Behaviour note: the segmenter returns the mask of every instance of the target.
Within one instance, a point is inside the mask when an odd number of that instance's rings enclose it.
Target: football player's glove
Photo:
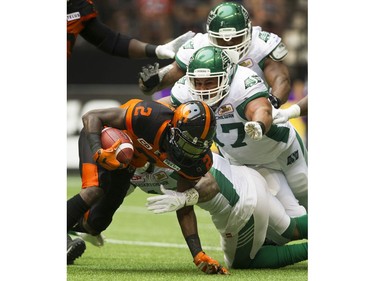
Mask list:
[[[300,115],[300,107],[296,104],[293,105],[286,109],[273,109],[272,113],[273,117],[273,124],[278,124],[287,122],[289,119],[299,117]]]
[[[219,262],[213,259],[209,256],[204,253],[206,252],[200,251],[194,258],[194,262],[197,267],[202,271],[207,274],[222,274],[226,275],[230,273],[229,272],[226,268],[219,264]]]
[[[158,64],[157,62],[152,65],[142,66],[142,70],[139,74],[139,87],[144,94],[147,95],[152,95],[155,91],[155,89],[159,84],[162,80],[166,73],[170,71],[173,67],[172,65],[168,65],[159,70],[159,62]]]
[[[197,191],[193,188],[187,190],[183,192],[178,192],[171,190],[165,189],[163,185],[160,185],[160,189],[163,195],[159,195],[147,198],[147,209],[155,214],[159,214],[169,212],[176,211],[186,206],[190,206],[196,204],[198,201],[199,195]]]
[[[177,51],[184,43],[194,37],[195,33],[191,31],[189,31],[171,41],[163,45],[161,45],[157,46],[155,52],[158,58],[161,59],[172,59],[174,58]]]
[[[93,160],[104,168],[110,171],[118,169],[126,168],[124,167],[128,166],[124,164],[119,162],[116,158],[116,150],[120,145],[122,140],[118,139],[110,148],[106,149],[101,148],[95,152],[93,156]]]
[[[246,122],[244,128],[245,132],[253,139],[257,141],[262,139],[264,130],[264,126],[261,122],[255,121],[248,121],[250,122]]]

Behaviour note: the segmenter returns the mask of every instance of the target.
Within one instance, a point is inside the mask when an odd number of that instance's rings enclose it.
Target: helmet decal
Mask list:
[[[193,119],[199,116],[200,110],[199,112],[199,108],[197,104],[193,104],[189,107],[183,107],[181,111],[181,117],[180,122],[187,123],[189,118],[192,119]]]
[[[232,60],[232,56],[228,55],[229,52],[233,52],[238,58],[238,54],[232,50],[226,50],[214,47],[215,46],[207,46],[197,50],[192,56],[187,67],[187,83],[190,92],[195,100],[200,100],[206,102],[210,107],[216,104],[228,95],[231,81],[235,71],[236,67]]]
[[[235,50],[240,53],[240,59],[242,59],[248,52],[251,43],[252,27],[248,11],[240,4],[232,2],[223,2],[212,9],[209,14],[206,23],[206,27],[210,44],[217,47]],[[220,40],[228,42],[233,40],[232,44],[224,44]]]
[[[191,101],[182,104],[176,108],[171,122],[171,126],[169,138],[169,151],[172,161],[182,161],[182,159],[196,159],[200,157],[210,149],[216,130],[216,120],[212,110],[206,103],[199,101]]]

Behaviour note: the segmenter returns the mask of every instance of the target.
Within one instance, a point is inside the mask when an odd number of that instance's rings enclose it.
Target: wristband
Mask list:
[[[145,51],[146,57],[155,58],[157,57],[156,52],[157,45],[156,47],[156,45],[148,44],[147,44],[145,48]]]
[[[199,236],[197,234],[193,234],[185,238],[186,242],[188,245],[190,251],[193,257],[195,257],[198,253],[202,251],[202,249]]]
[[[256,121],[260,126],[262,130],[262,133],[264,136],[265,132],[265,127],[264,123],[260,121]]]
[[[194,187],[183,192],[186,196],[185,206],[191,206],[197,204],[199,198],[199,194],[197,190]]]
[[[280,99],[277,97],[271,94],[270,93],[269,99],[272,105],[277,109],[280,107],[281,103]]]

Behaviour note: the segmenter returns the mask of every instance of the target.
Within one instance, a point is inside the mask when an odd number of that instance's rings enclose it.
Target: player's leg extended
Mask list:
[[[308,221],[307,219],[307,215],[295,218],[290,218],[286,213],[281,204],[274,196],[269,193],[269,199],[270,213],[269,226],[267,236],[270,239],[281,244],[293,240],[308,239],[307,230]],[[249,268],[278,268],[294,264],[301,261],[307,260],[308,256],[308,245],[307,241],[302,243],[278,246],[264,246],[258,251],[256,256],[249,265]]]
[[[279,246],[263,246],[258,252],[255,258],[251,262],[248,268],[258,268],[256,269],[265,268],[280,268],[285,266],[292,265],[298,262],[304,261],[308,259],[308,242],[304,242],[302,243]]]
[[[80,169],[82,180],[82,188],[79,194],[77,194],[67,201],[67,231],[72,230],[75,225],[79,225],[78,223],[83,216],[89,209],[92,204],[97,201],[104,192],[99,187],[99,174],[97,165],[92,161],[92,154],[87,141],[82,131],[79,140],[79,147]],[[72,239],[68,233],[67,242],[67,264],[73,264],[75,259],[79,258],[84,252],[86,248],[85,242],[81,238]]]
[[[106,188],[105,193],[101,199],[91,207],[87,215],[83,218],[82,225],[86,231],[82,232],[87,232],[93,235],[98,235],[108,227],[112,221],[113,215],[123,202],[124,199],[129,189],[130,185],[130,179],[132,178],[134,171],[129,168],[118,170],[110,171],[110,180],[111,184]]]
[[[222,233],[221,242],[222,248],[224,252],[224,258],[226,265],[230,268],[242,268],[243,264],[247,264],[250,259],[250,253],[253,245],[254,233],[254,218],[252,215],[247,223],[244,227],[243,227],[239,233],[232,236],[226,236]]]
[[[257,194],[257,204],[254,210],[253,214],[244,228],[242,228],[238,235],[238,242],[236,246],[236,250],[235,255],[233,261],[231,265],[232,268],[249,268],[253,258],[255,258],[258,251],[262,246],[265,240],[269,221],[269,212],[267,192],[265,182],[262,178],[262,181],[257,181],[255,185],[256,190]]]
[[[92,153],[87,140],[82,130],[79,139],[79,149],[80,169],[82,184],[82,188],[79,194],[77,194],[71,198],[67,202],[67,231],[72,230],[73,226],[78,222],[89,209],[105,192],[100,188],[100,184],[99,179],[105,177],[101,174],[106,172],[103,168],[101,171],[92,158]]]
[[[285,244],[293,240],[307,239],[307,214],[294,218],[289,217],[284,208],[277,198],[269,193],[268,192],[269,210],[270,214],[269,223],[267,234],[267,238],[268,238],[278,244],[281,245]]]
[[[266,230],[270,223],[277,230],[280,237],[287,241],[298,239],[307,238],[307,215],[300,218],[291,219],[285,212],[282,205],[263,186],[258,184],[257,187],[257,204],[252,217],[244,228],[239,232],[237,240],[237,245],[234,258],[231,267],[244,269],[249,268],[277,268],[293,264],[300,261],[307,260],[307,243],[303,243],[294,245],[278,246],[261,246],[257,241],[264,241],[264,227]]]

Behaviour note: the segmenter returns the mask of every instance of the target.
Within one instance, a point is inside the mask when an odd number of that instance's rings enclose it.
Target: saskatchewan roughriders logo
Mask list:
[[[262,81],[260,77],[256,75],[252,75],[252,76],[247,78],[244,82],[245,86],[245,90],[246,89],[253,86],[254,85],[261,82]]]
[[[184,44],[182,48],[185,49],[194,49],[194,45],[192,41],[193,40],[190,40]]]
[[[269,40],[270,36],[271,35],[267,32],[262,31],[262,32],[259,33],[258,37],[265,42],[267,42]]]

